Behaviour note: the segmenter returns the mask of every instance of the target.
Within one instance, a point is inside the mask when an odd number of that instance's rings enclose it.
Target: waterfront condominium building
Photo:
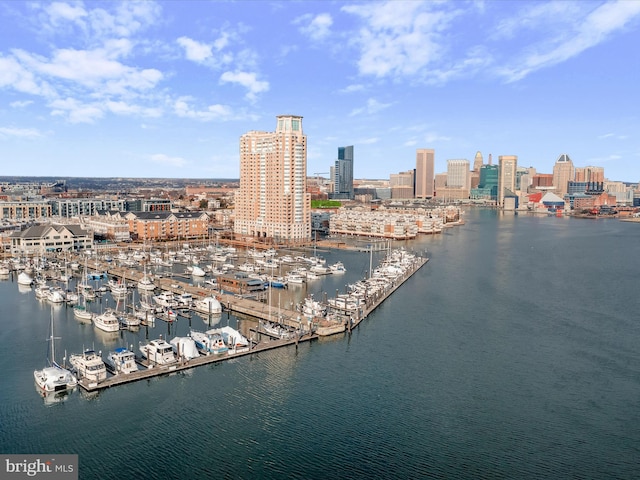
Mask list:
[[[434,173],[435,154],[433,149],[417,149],[416,151],[415,198],[426,199],[434,197],[434,181],[435,171]]]
[[[338,158],[335,163],[333,171],[334,190],[332,194],[330,194],[330,198],[335,199],[341,199],[354,200],[353,174],[354,146],[338,147]]]
[[[573,163],[567,154],[561,154],[557,160],[553,168],[553,182],[555,193],[562,198],[568,191],[568,182],[575,180],[575,169]]]
[[[309,241],[311,236],[310,195],[306,192],[307,140],[302,128],[302,117],[293,115],[279,115],[277,119],[276,132],[250,131],[240,137],[240,187],[236,194],[234,233],[241,237],[271,238],[277,241]]]
[[[499,175],[498,180],[498,206],[504,206],[504,200],[505,196],[511,195],[515,194],[516,188],[517,155],[505,155],[499,156],[498,171]]]

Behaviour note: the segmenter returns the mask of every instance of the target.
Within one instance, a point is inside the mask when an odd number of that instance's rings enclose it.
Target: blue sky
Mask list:
[[[239,136],[250,130],[274,131],[276,114],[301,114],[308,139],[308,175],[329,171],[339,146],[354,145],[354,174],[356,178],[388,178],[389,174],[414,168],[416,148],[435,148],[436,172],[446,171],[446,159],[473,159],[477,150],[485,156],[518,155],[518,165],[536,167],[539,172],[550,173],[559,154],[568,153],[576,166],[603,166],[608,179],[640,182],[640,0],[603,2],[445,1],[340,2],[322,1],[263,1],[201,2],[50,2],[0,1],[0,175],[28,175],[129,177],[237,178],[239,174]]]

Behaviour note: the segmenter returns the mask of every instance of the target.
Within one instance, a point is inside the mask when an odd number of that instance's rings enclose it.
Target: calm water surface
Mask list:
[[[640,321],[636,279],[640,260],[640,225],[610,220],[597,221],[501,214],[490,210],[469,210],[463,227],[406,244],[407,248],[429,252],[430,261],[352,333],[259,354],[106,390],[90,396],[76,390],[62,402],[46,406],[33,385],[33,370],[44,366],[51,307],[36,300],[31,290],[21,293],[12,280],[0,281],[0,364],[3,368],[0,396],[0,450],[4,453],[79,453],[81,479],[166,478],[566,478],[640,478]],[[144,339],[146,330],[109,337],[77,322],[65,307],[54,310],[59,357],[91,346],[103,351]],[[326,252],[327,261],[343,260],[349,272],[344,277],[329,277],[308,287],[316,296],[329,295],[367,274],[369,255],[355,252]],[[188,320],[181,319],[173,328],[160,321],[148,336],[187,334]],[[273,292],[271,305],[301,299],[307,292]],[[217,322],[248,329],[249,321],[225,315]],[[204,330],[208,325],[194,316],[192,326]]]

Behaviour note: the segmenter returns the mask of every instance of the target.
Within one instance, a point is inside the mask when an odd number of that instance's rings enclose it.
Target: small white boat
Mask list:
[[[169,291],[164,291],[158,295],[153,296],[153,300],[156,304],[162,307],[166,307],[171,308],[178,306],[178,302],[175,297],[173,293]]]
[[[170,342],[177,357],[182,359],[189,360],[200,356],[197,345],[193,338],[189,337],[174,337]]]
[[[331,273],[336,274],[341,274],[346,273],[346,268],[345,268],[343,263],[339,261],[331,265],[330,266]]]
[[[305,276],[303,276],[300,272],[296,271],[291,271],[286,275],[286,279],[289,285],[290,284],[301,284],[305,283]]]
[[[48,293],[47,298],[47,299],[50,303],[59,304],[64,303],[66,300],[66,296],[64,292],[61,288],[51,288]]]
[[[229,349],[220,333],[207,333],[191,330],[190,334],[192,339],[194,340],[197,347],[205,352],[216,354],[221,354],[227,352]]]
[[[20,285],[25,285],[23,286],[29,285],[29,286],[33,284],[33,278],[29,274],[24,271],[23,271],[18,275],[17,282]]]
[[[196,312],[207,314],[220,314],[222,311],[222,306],[217,298],[213,296],[208,296],[201,299],[195,301],[193,308]]]
[[[108,308],[104,313],[94,316],[93,321],[95,326],[100,329],[107,332],[115,332],[119,331],[120,327],[120,323],[119,319],[114,311]]]
[[[85,378],[90,382],[100,382],[106,379],[107,373],[105,364],[101,357],[93,350],[87,350],[80,354],[70,355],[69,360],[75,371],[79,379]]]
[[[135,354],[130,350],[125,347],[121,347],[109,353],[105,362],[107,368],[115,375],[122,374],[126,374],[138,371],[138,366],[135,361]]]
[[[192,294],[188,293],[185,292],[178,296],[177,299],[178,306],[189,307],[190,307],[193,302],[193,298]]]
[[[161,338],[156,340],[151,340],[149,343],[140,345],[139,349],[143,356],[148,360],[150,364],[159,365],[169,365],[175,363],[177,360],[171,344],[167,343],[164,339]]]

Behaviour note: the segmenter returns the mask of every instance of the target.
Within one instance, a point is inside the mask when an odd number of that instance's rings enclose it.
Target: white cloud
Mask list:
[[[377,137],[368,137],[370,138],[361,139],[356,142],[356,143],[361,145],[368,144],[374,144],[379,142],[381,140]]]
[[[625,135],[621,135],[612,133],[606,133],[608,134],[604,134],[597,137],[599,139],[607,139],[612,138],[620,140],[623,140],[629,138]]]
[[[59,99],[52,101],[49,105],[52,109],[51,114],[55,116],[62,116],[68,119],[72,123],[93,123],[98,119],[104,117],[104,109],[97,103],[84,103],[72,98],[67,98],[65,99]]]
[[[207,44],[201,43],[184,36],[177,39],[177,43],[184,48],[187,59],[198,63],[202,63],[212,57],[212,46]]]
[[[338,91],[341,93],[347,93],[345,94],[363,91],[365,88],[365,86],[361,84],[352,84]]]
[[[390,107],[393,103],[382,103],[376,100],[377,99],[370,98],[367,102],[366,106],[359,108],[354,109],[348,116],[354,116],[362,114],[366,114],[370,115],[375,114],[385,109]]]
[[[197,110],[190,105],[191,97],[180,97],[175,101],[173,106],[175,114],[180,117],[190,118],[204,121],[232,119],[233,113],[229,106],[219,104],[209,105],[205,110]]]
[[[0,88],[5,87],[12,88],[19,92],[37,95],[46,95],[50,90],[46,83],[38,81],[32,72],[22,66],[15,58],[9,57],[0,57]]]
[[[34,103],[32,100],[26,100],[24,101],[15,101],[10,103],[9,105],[14,108],[23,108],[28,106]]]
[[[566,22],[555,36],[529,48],[529,51],[512,65],[500,69],[498,73],[511,82],[518,81],[535,71],[555,65],[570,59],[608,39],[611,34],[622,29],[640,15],[640,1],[616,1],[603,4],[599,6],[585,16],[571,17],[563,17]]]
[[[165,166],[176,167],[185,167],[188,163],[184,158],[178,157],[171,157],[167,155],[163,154],[153,154],[148,156],[148,160],[153,163]]]
[[[300,32],[315,41],[323,40],[331,35],[331,27],[333,24],[333,20],[330,14],[326,13],[322,13],[317,15],[306,14],[294,20],[294,24],[300,25],[299,30]]]
[[[0,127],[0,138],[23,138],[30,139],[39,138],[44,135],[35,129],[26,128],[4,127]]]
[[[81,6],[74,6],[61,2],[53,2],[45,7],[45,11],[48,13],[52,23],[55,24],[61,21],[67,21],[74,22],[87,16],[86,10]]]
[[[269,82],[258,80],[255,72],[249,72],[237,71],[233,72],[227,71],[222,74],[220,78],[220,83],[236,83],[244,87],[248,90],[246,97],[250,100],[255,100],[258,94],[269,90]]]
[[[441,4],[428,2],[411,1],[405,2],[390,1],[388,2],[373,2],[342,7],[342,11],[357,16],[363,23],[354,40],[355,44],[360,51],[358,67],[361,74],[379,77],[395,77],[412,76],[422,71],[429,65],[441,59],[444,52],[442,33],[448,26],[450,22],[460,12],[443,9],[439,11],[434,10]]]

